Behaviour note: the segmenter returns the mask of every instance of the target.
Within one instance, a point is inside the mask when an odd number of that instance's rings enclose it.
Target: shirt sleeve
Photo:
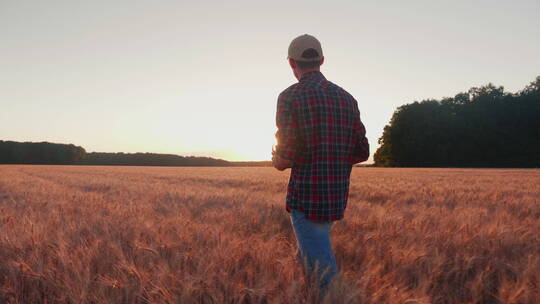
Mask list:
[[[360,118],[360,113],[358,109],[357,105],[355,105],[354,130],[355,141],[352,158],[353,158],[353,163],[358,163],[366,161],[369,157],[370,152],[369,149],[369,145],[368,140],[365,135],[366,135],[366,131],[364,126]]]
[[[294,161],[297,155],[297,140],[298,130],[295,112],[293,105],[287,94],[281,93],[278,98],[276,114],[276,124],[277,128],[276,137],[277,141],[276,154],[282,158]]]

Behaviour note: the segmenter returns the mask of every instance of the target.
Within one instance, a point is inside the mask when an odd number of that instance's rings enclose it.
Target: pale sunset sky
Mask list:
[[[296,81],[286,61],[288,44],[299,34],[310,33],[322,42],[325,60],[322,71],[328,79],[345,88],[357,99],[373,154],[378,146],[377,141],[395,109],[400,105],[422,99],[447,97],[490,82],[512,91],[520,90],[540,75],[540,1],[198,1],[73,1],[38,1],[0,0],[0,140],[43,141],[80,145],[90,152],[147,152],[210,156],[230,160],[269,160],[274,139],[276,99],[279,93]]]

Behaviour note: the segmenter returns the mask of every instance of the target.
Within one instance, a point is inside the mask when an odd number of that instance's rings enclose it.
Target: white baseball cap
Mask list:
[[[307,62],[318,61],[322,59],[323,55],[322,48],[320,42],[313,36],[305,34],[295,38],[290,44],[288,50],[288,57],[297,61],[302,61]],[[313,57],[313,56],[306,57],[306,51],[311,49],[312,50],[311,54],[314,54],[314,50],[318,56]]]

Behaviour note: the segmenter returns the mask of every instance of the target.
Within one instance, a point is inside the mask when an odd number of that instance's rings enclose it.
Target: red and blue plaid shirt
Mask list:
[[[348,92],[329,81],[319,72],[310,72],[303,75],[299,82],[291,86],[280,94],[277,102],[276,123],[278,129],[276,136],[278,143],[275,153],[280,157],[291,160],[293,164],[287,191],[286,206],[287,211],[294,209],[302,211],[308,219],[320,221],[331,221],[343,219],[348,197],[350,176],[353,164],[367,160],[369,156],[369,146],[356,101]]]

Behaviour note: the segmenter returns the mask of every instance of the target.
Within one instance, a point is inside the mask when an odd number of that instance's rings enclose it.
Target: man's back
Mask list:
[[[287,194],[287,210],[295,209],[302,211],[310,220],[338,220],[342,218],[347,201],[350,173],[353,164],[367,159],[369,150],[364,127],[360,120],[357,103],[353,97],[343,89],[329,81],[317,70],[303,75],[299,81],[281,93],[278,100],[276,121],[278,128],[277,138],[279,143],[278,154],[293,161],[293,165]]]

